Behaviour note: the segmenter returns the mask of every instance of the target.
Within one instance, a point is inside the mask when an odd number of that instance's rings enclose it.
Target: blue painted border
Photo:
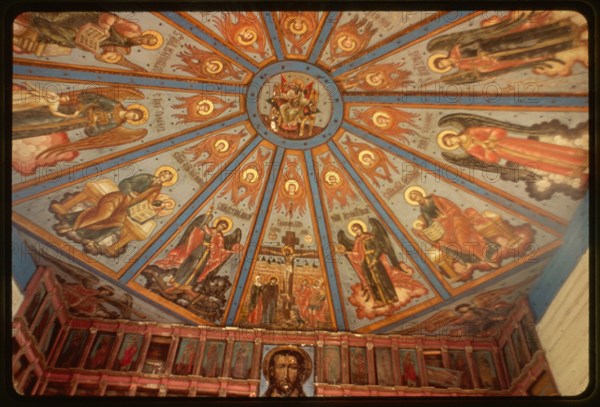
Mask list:
[[[264,226],[261,222],[265,221],[266,215],[270,207],[272,194],[275,188],[275,181],[280,168],[284,153],[284,149],[278,148],[273,161],[270,167],[270,171],[261,205],[255,221],[254,229],[250,237],[247,242],[248,247],[242,268],[241,268],[237,286],[236,286],[233,299],[226,320],[226,325],[233,325],[236,312],[239,308],[241,301],[241,297],[254,261],[255,254],[260,245],[260,235]]]
[[[325,71],[311,64],[299,61],[284,61],[274,63],[266,67],[255,75],[250,85],[246,101],[249,118],[254,127],[261,136],[277,146],[285,148],[303,150],[312,148],[325,143],[332,138],[341,125],[343,118],[343,106],[341,94],[337,85],[329,76]],[[323,130],[320,134],[311,138],[300,140],[295,140],[284,138],[272,132],[262,121],[258,107],[258,99],[262,86],[271,78],[276,75],[289,72],[298,72],[304,74],[310,75],[316,79],[323,88],[325,92],[329,93],[332,103],[332,115],[327,126]]]
[[[183,78],[175,80],[171,79],[129,75],[127,70],[123,74],[73,70],[67,65],[56,68],[21,65],[14,64],[13,67],[13,74],[27,76],[41,76],[47,78],[64,79],[92,82],[103,82],[107,84],[121,84],[129,86],[150,87],[164,87],[168,88],[225,94],[230,93],[236,94],[245,93],[246,87],[240,84],[226,84],[204,83],[194,78]]]
[[[11,248],[12,268],[12,277],[22,291],[23,291],[34,274],[36,270],[36,266],[31,255],[30,250],[25,244],[21,238],[19,232],[15,226],[12,226],[11,234],[12,236]]]
[[[578,263],[581,257],[589,247],[590,220],[589,217],[589,190],[580,204],[571,220],[563,239],[564,243],[558,250],[530,293],[529,300],[533,311],[537,321],[541,319],[562,286]]]
[[[179,214],[176,222],[172,224],[165,230],[160,233],[158,238],[144,252],[128,269],[119,279],[126,282],[133,278],[139,269],[152,257],[159,251],[162,246],[168,239],[176,234],[183,223],[192,216],[195,211],[202,206],[205,202],[225,181],[223,174],[227,176],[234,173],[237,167],[248,157],[260,143],[260,138],[255,137],[221,173],[221,175],[215,177],[197,197],[191,199],[192,203],[186,210]]]
[[[330,290],[338,330],[342,331],[346,329],[341,302],[339,287],[341,286],[337,280],[333,264],[334,260],[333,253],[330,259],[325,258],[329,253],[325,250],[332,247],[327,230],[326,224],[323,216],[317,214],[325,214],[321,200],[316,170],[312,159],[312,155],[310,151],[305,151],[305,162],[312,194],[314,207],[324,260],[324,263],[329,283],[329,292]]]
[[[276,26],[275,28],[273,13],[269,11],[265,11],[267,12],[263,12],[263,19],[267,28],[271,41],[271,43],[274,49],[277,60],[284,60],[284,55],[282,50],[282,46],[278,36]]]
[[[259,69],[256,66],[232,50],[227,46],[214,38],[199,28],[199,26],[190,22],[175,12],[162,12],[162,14],[173,22],[191,33],[233,60],[237,63],[253,73]],[[188,13],[189,16],[195,19],[194,14],[189,12]]]
[[[44,247],[44,251],[51,252],[52,257],[59,259],[62,258],[66,258],[70,261],[91,274],[98,276],[103,280],[107,281],[135,297],[140,301],[152,308],[156,311],[164,313],[166,316],[170,316],[183,323],[196,325],[196,323],[186,318],[179,315],[158,303],[156,303],[134,290],[128,287],[123,283],[118,280],[113,279],[89,266],[87,263],[76,258],[72,255],[57,247],[54,247],[46,242],[40,240],[32,233],[19,227],[19,231],[27,235]],[[140,323],[144,321],[136,321]]]
[[[369,142],[417,166],[430,171],[450,184],[453,183],[465,187],[473,193],[486,197],[499,206],[523,215],[549,228],[562,233],[565,229],[565,226],[533,211],[525,208],[508,199],[495,194],[449,171],[444,171],[443,166],[435,165],[385,140],[368,133],[353,125],[345,122],[343,128],[350,133],[360,137]]]
[[[449,22],[447,16],[449,15],[443,15],[430,22],[397,38],[386,44],[348,63],[343,65],[333,72],[331,76],[336,77],[353,69],[368,63],[397,49],[428,34],[428,33],[436,30],[448,24]],[[455,11],[456,15],[452,15],[452,20],[456,20],[464,17],[474,12],[472,11]]]
[[[314,43],[313,48],[308,60],[311,63],[316,63],[316,62],[320,55],[327,39],[329,36],[330,32],[334,25],[333,23],[337,20],[338,15],[340,12],[335,11],[327,13],[325,17],[326,21],[323,25],[316,42]]]
[[[443,299],[448,299],[450,295],[431,269],[418,254],[418,249],[409,242],[406,236],[396,225],[391,217],[387,213],[380,202],[368,188],[360,176],[354,169],[343,153],[334,142],[330,142],[328,145],[336,158],[342,165],[345,170],[347,171],[354,182],[366,198],[368,204],[372,206],[382,221],[387,225],[401,245],[406,253],[417,265],[420,271],[424,273],[430,285],[433,286]]]
[[[532,263],[526,262],[493,279],[487,281],[467,291],[426,309],[401,320],[397,322],[375,330],[371,333],[381,334],[388,333],[395,330],[401,329],[402,325],[409,324],[413,326],[411,322],[423,316],[439,310],[446,307],[450,304],[455,304],[465,298],[481,292],[490,287],[496,285],[509,278],[515,275],[523,273],[528,269],[532,267]],[[556,255],[557,249],[554,249],[530,261],[541,262]]]
[[[475,96],[467,91],[462,92],[460,87],[455,89],[459,90],[454,94],[454,87],[447,87],[445,93],[434,95],[429,94],[415,95],[414,89],[409,89],[404,93],[399,92],[393,95],[378,95],[344,94],[344,103],[373,103],[378,104],[382,103],[395,104],[413,104],[436,105],[469,106],[473,105],[480,106],[508,106],[531,107],[541,108],[546,107],[578,107],[587,108],[589,104],[589,98],[586,96],[537,96],[521,95],[517,93],[510,95],[499,95]]]
[[[184,143],[203,136],[208,133],[216,131],[222,128],[239,124],[247,119],[244,113],[222,122],[217,122],[209,126],[189,132],[172,139],[158,143],[146,148],[141,148],[125,155],[114,158],[110,160],[95,164],[89,167],[84,166],[76,171],[66,170],[67,174],[61,177],[56,174],[41,175],[41,177],[47,178],[48,181],[13,193],[12,197],[13,201],[21,200],[64,184],[70,182],[88,179],[104,171],[121,167],[128,164],[131,161],[136,160],[148,155],[152,155],[160,152],[165,149],[177,144]]]

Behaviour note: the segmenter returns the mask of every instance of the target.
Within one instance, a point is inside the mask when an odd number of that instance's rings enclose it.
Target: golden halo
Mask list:
[[[289,245],[286,245],[281,248],[281,253],[283,256],[294,255],[295,253],[295,251],[293,247]]]
[[[304,362],[304,368],[302,372],[302,383],[306,382],[310,377],[312,373],[312,361],[308,353],[299,347],[290,345],[286,345],[284,346],[278,346],[270,350],[266,355],[263,360],[262,365],[262,372],[268,384],[269,382],[269,361],[273,358],[275,354],[281,351],[289,351],[297,354],[303,358]]]
[[[247,168],[249,169],[244,170],[242,174],[242,180],[247,183],[247,182],[254,183],[258,181],[259,177],[258,171],[256,169],[252,168]],[[246,181],[246,178],[248,173],[252,173],[254,176],[254,177],[252,181]]]
[[[224,234],[228,232],[232,229],[233,225],[233,222],[229,217],[223,216],[216,218],[213,223],[213,227],[216,227],[219,222],[224,221],[226,222],[228,226],[221,232]]]
[[[350,40],[352,45],[348,46],[344,45],[344,41],[349,38],[349,35],[343,35],[338,39],[336,43],[338,47],[344,51],[350,51],[354,50],[357,46],[357,42],[356,40],[352,38]]]
[[[109,52],[98,55],[98,59],[102,61],[107,62],[105,63],[115,64],[121,61],[122,59],[122,55],[116,52]]]
[[[289,191],[289,187],[290,185],[294,185],[296,186],[296,190],[299,190],[299,185],[297,181],[295,180],[289,180],[284,183],[284,188],[288,193]]]
[[[216,74],[220,73],[223,69],[224,66],[222,62],[218,60],[214,59],[207,61],[206,66],[206,71],[210,74]],[[208,67],[214,64],[214,65],[218,65],[216,69],[212,69]]]
[[[374,162],[376,160],[376,156],[375,153],[370,150],[364,150],[360,152],[358,156],[359,161],[364,165],[369,165],[364,160],[366,156],[371,156]]]
[[[238,31],[238,32],[236,36],[236,41],[240,44],[244,46],[248,46],[252,44],[257,41],[258,36],[255,30],[249,28],[245,28],[242,32]],[[243,31],[243,33],[249,32],[251,34],[251,38],[248,40],[244,40],[241,36]]]
[[[424,222],[420,219],[416,219],[412,224],[413,228],[418,229],[422,229],[423,225],[424,227]]]
[[[127,107],[128,111],[133,109],[137,109],[141,111],[142,112],[142,116],[139,120],[135,121],[133,120],[127,119],[127,123],[133,125],[140,125],[144,123],[148,120],[149,115],[149,111],[148,110],[144,105],[140,104],[132,104]]]
[[[314,238],[310,235],[308,234],[304,236],[304,241],[305,243],[310,244],[314,242]]]
[[[392,124],[391,122],[392,117],[387,113],[382,111],[378,111],[373,114],[372,119],[373,124],[378,127],[382,129],[386,130],[390,128]],[[389,120],[391,120],[387,124],[383,125],[379,124],[378,119],[382,117]]]
[[[425,198],[426,194],[426,193],[424,189],[419,186],[412,186],[408,188],[407,188],[404,193],[404,197],[407,202],[412,205],[418,205],[420,204],[416,201],[410,198],[410,193],[414,191],[420,192]]]
[[[334,183],[340,183],[340,176],[337,172],[333,171],[330,170],[325,173],[325,181],[330,185],[329,179],[333,176],[334,177],[336,182]]]
[[[210,115],[213,111],[214,110],[214,106],[213,102],[207,99],[204,99],[197,102],[196,107],[196,111],[198,115],[205,116]],[[208,110],[203,110],[200,108],[204,106],[208,106]]]
[[[159,211],[158,216],[166,216],[172,213],[173,213],[176,203],[169,195],[165,194],[159,194],[156,199],[163,202],[163,207],[164,208]]]
[[[141,45],[144,49],[151,50],[155,50],[161,47],[164,41],[162,34],[157,31],[152,30],[148,30],[143,32],[142,31],[142,36],[146,35],[150,35],[154,36],[157,40],[156,44],[152,45],[143,44]]]
[[[444,138],[449,135],[456,135],[458,134],[454,131],[450,130],[445,130],[441,132],[440,132],[437,137],[437,143],[443,150],[450,151],[454,150],[459,148],[460,146],[461,145],[457,144],[453,146],[447,146],[444,142]]]
[[[220,152],[226,152],[229,148],[229,144],[226,140],[222,139],[220,139],[216,141],[214,145],[215,149]],[[224,146],[223,149],[219,150],[219,146]]]
[[[357,219],[353,219],[355,220],[352,220],[348,223],[347,228],[348,232],[354,237],[356,236],[356,234],[352,229],[352,227],[355,225],[353,224],[358,224],[362,227],[363,231],[367,231],[367,225],[362,221]]]
[[[164,183],[162,185],[163,187],[167,187],[172,185],[175,184],[178,178],[178,174],[176,170],[173,167],[169,166],[160,166],[155,172],[154,177],[158,177],[161,172],[166,171],[170,172],[172,175],[172,180]]]
[[[305,34],[308,30],[308,26],[305,21],[300,19],[296,17],[297,18],[291,18],[288,20],[289,22],[287,25],[290,31],[291,32],[295,35],[301,35]],[[300,20],[302,24],[302,26],[299,30],[294,27],[294,24],[299,20]]]
[[[444,69],[438,67],[436,63],[438,59],[447,59],[448,55],[440,53],[439,53],[429,56],[427,64],[428,64],[428,68],[433,72],[438,73],[445,73],[449,71],[454,67],[450,66],[443,68]]]
[[[375,87],[377,87],[383,84],[385,80],[381,79],[373,80],[373,77],[379,74],[379,72],[371,72],[373,73],[368,73],[365,77],[365,79],[368,85]]]

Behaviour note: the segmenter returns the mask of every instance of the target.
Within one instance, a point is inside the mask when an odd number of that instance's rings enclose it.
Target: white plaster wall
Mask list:
[[[23,301],[23,295],[20,289],[17,284],[13,277],[12,282],[12,315],[13,319],[16,313]]]
[[[537,326],[539,338],[546,353],[546,357],[560,393],[565,396],[574,396],[582,393],[588,385],[589,379],[589,251],[583,255],[578,264],[559,291]]]

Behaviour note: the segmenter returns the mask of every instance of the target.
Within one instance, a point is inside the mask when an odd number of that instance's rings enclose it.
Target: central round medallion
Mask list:
[[[331,119],[332,103],[330,95],[314,77],[298,72],[292,72],[280,73],[272,77],[262,86],[258,99],[258,110],[265,125],[274,133],[282,137],[293,140],[306,139],[313,137],[321,133]]]
[[[315,147],[329,140],[335,133],[341,124],[343,111],[342,100],[338,87],[325,71],[310,64],[297,61],[287,61],[276,63],[268,66],[256,74],[249,88],[247,103],[250,120],[260,135],[277,145],[289,148],[303,149]]]

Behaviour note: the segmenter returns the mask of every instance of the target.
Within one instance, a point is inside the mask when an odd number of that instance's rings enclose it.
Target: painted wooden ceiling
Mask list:
[[[38,263],[49,265],[76,292],[67,299],[74,315],[174,323],[290,329],[416,333],[415,322],[428,321],[417,333],[434,334],[447,327],[472,322],[484,332],[487,322],[505,316],[514,300],[527,292],[551,261],[588,186],[588,66],[587,25],[582,15],[567,11],[481,12],[240,11],[234,12],[27,12],[18,16],[13,23],[13,223]]]

